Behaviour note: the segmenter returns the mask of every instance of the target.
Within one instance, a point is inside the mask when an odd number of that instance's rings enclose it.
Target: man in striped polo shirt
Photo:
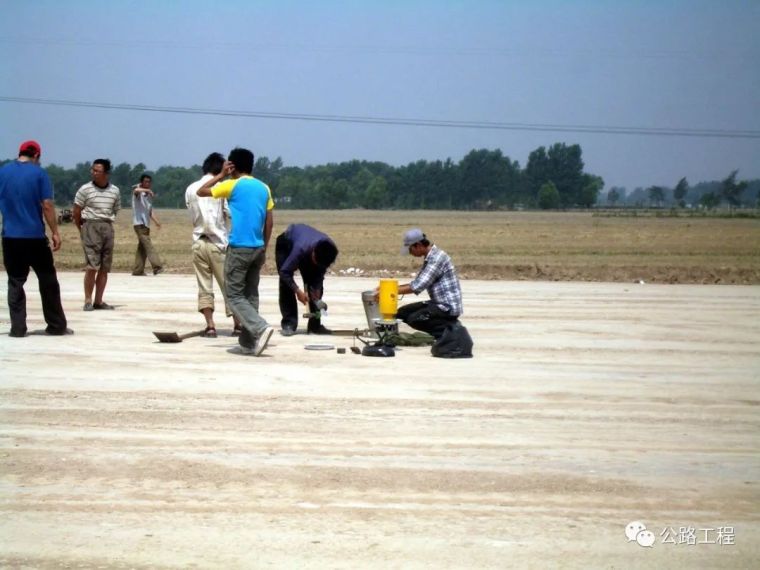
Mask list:
[[[104,302],[103,297],[113,259],[114,239],[113,223],[120,206],[120,190],[109,182],[111,164],[109,159],[95,159],[91,169],[92,180],[80,187],[75,196],[73,212],[74,221],[80,231],[86,264],[86,270],[84,278],[84,291],[85,297],[83,311],[102,310],[111,310],[115,307]],[[93,289],[96,293],[93,299]]]

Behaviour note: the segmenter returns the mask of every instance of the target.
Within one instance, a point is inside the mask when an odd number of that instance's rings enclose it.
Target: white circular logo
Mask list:
[[[637,535],[642,531],[646,531],[646,526],[642,522],[638,521],[632,521],[626,526],[625,530],[625,534],[629,542],[637,540]]]

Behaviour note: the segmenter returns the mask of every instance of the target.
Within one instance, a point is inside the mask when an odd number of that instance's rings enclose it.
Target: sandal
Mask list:
[[[235,327],[232,332],[231,335],[233,337],[239,337],[242,333],[242,327]]]
[[[215,327],[207,326],[201,336],[203,337],[210,338],[217,338],[217,333]]]

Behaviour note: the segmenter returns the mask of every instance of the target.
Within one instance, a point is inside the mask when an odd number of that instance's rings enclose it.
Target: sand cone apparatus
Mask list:
[[[398,308],[398,281],[394,279],[380,279],[379,288],[379,311],[382,321],[387,322],[395,322],[395,318]]]
[[[371,345],[363,340],[365,346],[362,350],[362,355],[367,356],[389,357],[396,356],[393,346],[385,341],[389,333],[398,331],[398,323],[395,317],[398,309],[398,281],[394,279],[380,279],[377,302],[373,291],[367,291],[362,294],[362,298],[368,323],[378,341]]]

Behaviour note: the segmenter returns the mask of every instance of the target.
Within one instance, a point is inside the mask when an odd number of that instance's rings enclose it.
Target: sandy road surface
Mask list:
[[[0,566],[37,568],[290,567],[386,568],[503,567],[540,568],[757,568],[760,561],[760,287],[466,281],[464,285],[468,326],[476,342],[476,359],[455,361],[432,359],[425,348],[407,348],[390,360],[303,350],[311,336],[276,337],[261,359],[230,354],[235,339],[191,339],[177,345],[155,343],[150,331],[197,329],[194,277],[175,275],[138,278],[114,273],[106,297],[116,312],[81,312],[81,273],[61,273],[64,301],[75,336],[8,338],[5,274],[0,282]],[[328,282],[329,326],[346,329],[365,323],[359,295],[375,281],[335,277]],[[657,537],[651,549],[626,540],[624,526],[640,519]],[[275,280],[262,280],[263,314],[276,323]],[[694,527],[696,544],[668,544],[669,530],[681,527]],[[30,292],[30,329],[43,329],[33,277]]]

